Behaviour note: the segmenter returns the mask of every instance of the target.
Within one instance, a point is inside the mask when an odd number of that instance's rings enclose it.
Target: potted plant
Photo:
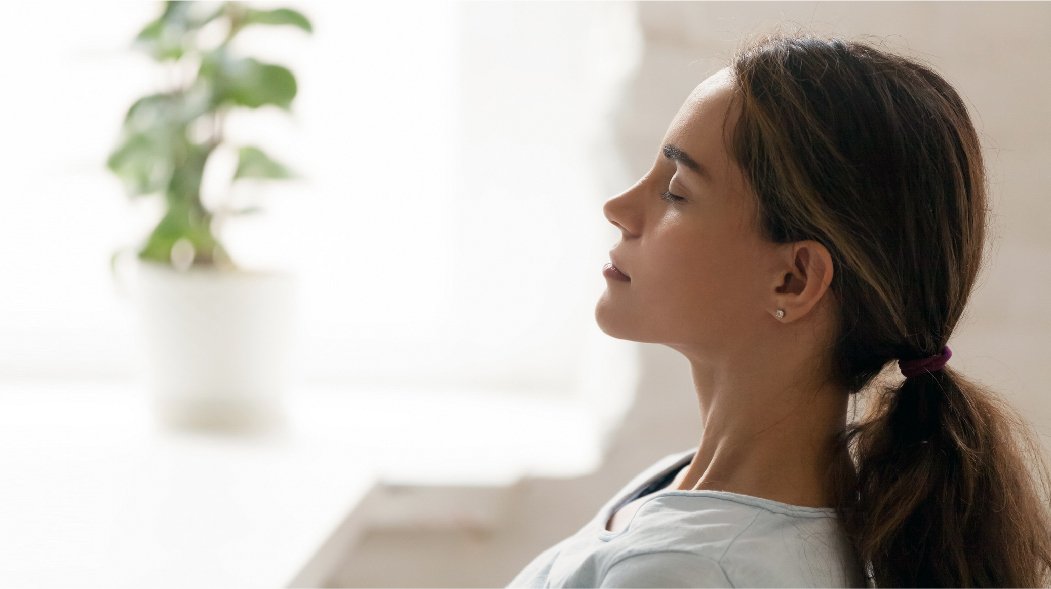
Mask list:
[[[144,334],[155,407],[164,422],[183,426],[212,428],[257,427],[279,421],[294,294],[294,276],[283,272],[252,271],[239,267],[222,242],[222,228],[227,219],[259,211],[259,206],[234,207],[229,201],[208,207],[202,199],[202,180],[216,153],[236,154],[236,166],[228,182],[290,179],[295,174],[256,145],[233,146],[224,133],[224,122],[232,109],[255,109],[268,106],[288,111],[297,91],[295,76],[287,67],[233,54],[230,44],[242,29],[259,25],[285,25],[312,32],[311,24],[301,13],[288,9],[257,10],[238,2],[210,3],[168,1],[159,17],[144,26],[133,43],[170,71],[171,86],[136,100],[126,112],[119,141],[107,160],[107,167],[122,180],[129,198],[163,198],[165,212],[140,246],[118,250],[110,260],[114,271],[120,254],[136,251],[136,299]]]

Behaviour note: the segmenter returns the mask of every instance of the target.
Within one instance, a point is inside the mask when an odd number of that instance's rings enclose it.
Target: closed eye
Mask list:
[[[675,203],[681,202],[686,200],[685,198],[674,194],[669,191],[665,191],[660,195],[664,200]]]

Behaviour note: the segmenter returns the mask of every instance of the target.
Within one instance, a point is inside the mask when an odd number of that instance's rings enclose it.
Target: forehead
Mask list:
[[[679,110],[672,122],[664,139],[664,145],[671,144],[680,148],[718,176],[724,176],[729,162],[729,156],[726,151],[727,141],[723,134],[723,129],[727,116],[734,116],[730,110],[733,85],[732,75],[729,68],[724,68],[700,83],[691,93]]]

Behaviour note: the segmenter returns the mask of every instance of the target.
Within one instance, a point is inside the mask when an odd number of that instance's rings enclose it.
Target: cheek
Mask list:
[[[705,332],[723,336],[741,325],[753,312],[757,304],[754,252],[742,242],[724,239],[702,241],[694,240],[676,243],[673,239],[668,242],[670,249],[659,252],[658,260],[650,267],[653,271],[653,282],[646,285],[647,307],[654,310],[668,328],[689,330],[703,327]]]

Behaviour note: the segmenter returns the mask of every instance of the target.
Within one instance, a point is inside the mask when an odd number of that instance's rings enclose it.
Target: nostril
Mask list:
[[[628,191],[606,201],[603,206],[603,213],[606,219],[626,236],[634,235],[635,231],[630,227],[637,224],[632,217],[631,211],[627,208],[630,203],[626,200],[630,194]]]

